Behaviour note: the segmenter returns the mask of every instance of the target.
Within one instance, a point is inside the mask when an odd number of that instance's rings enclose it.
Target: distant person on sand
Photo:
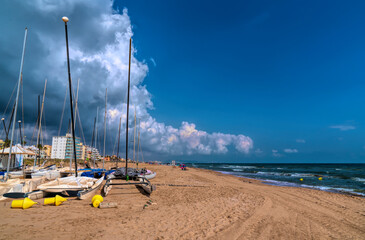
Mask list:
[[[90,168],[90,167],[87,162],[86,160],[84,163],[86,168]]]

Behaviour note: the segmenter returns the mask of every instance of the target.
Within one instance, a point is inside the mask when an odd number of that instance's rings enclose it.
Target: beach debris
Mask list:
[[[28,198],[24,198],[23,200],[13,200],[11,206],[11,208],[18,208],[27,209],[31,207],[36,204],[37,204],[39,203],[35,202]]]
[[[99,206],[99,208],[103,209],[104,208],[116,208],[118,207],[117,203],[111,202],[109,203],[101,202]]]
[[[45,198],[44,201],[44,205],[53,205],[58,206],[62,204],[63,202],[67,201],[67,198],[64,198],[58,195],[54,196],[56,197],[50,198]]]
[[[303,178],[300,178],[300,181],[303,181]]]
[[[318,180],[320,180],[320,181],[324,179],[321,177],[319,177]]]
[[[147,208],[148,206],[146,203],[143,207],[143,209]]]
[[[92,203],[93,207],[97,208],[98,206],[99,208],[100,203],[104,202],[103,201],[103,197],[100,195],[95,195],[92,199]]]

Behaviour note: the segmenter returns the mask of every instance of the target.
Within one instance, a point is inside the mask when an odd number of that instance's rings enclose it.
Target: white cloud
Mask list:
[[[352,130],[356,129],[356,127],[352,125],[333,125],[335,126],[330,126],[330,128],[337,129],[342,130],[340,131],[345,131]]]
[[[281,157],[284,156],[277,151],[279,150],[274,149],[272,151],[272,155],[275,157]]]
[[[287,153],[298,153],[298,150],[296,149],[284,149],[284,152]]]
[[[263,155],[264,153],[261,149],[258,148],[255,150],[255,154],[258,155]]]
[[[153,60],[155,59],[151,57],[150,60],[152,62],[155,68],[157,65],[155,60]]]
[[[108,123],[109,129],[113,134],[117,131],[120,117],[122,117],[123,124],[121,134],[125,134],[127,81],[128,75],[129,40],[133,35],[133,28],[126,8],[119,12],[112,8],[113,2],[106,0],[68,0],[64,1],[36,0],[31,3],[20,1],[13,1],[9,2],[24,21],[9,22],[2,18],[12,32],[16,28],[10,24],[29,24],[31,27],[29,31],[29,39],[31,43],[27,48],[27,53],[24,74],[24,82],[28,81],[35,85],[41,85],[37,79],[43,79],[43,75],[49,78],[50,92],[46,95],[55,98],[47,100],[48,116],[57,116],[53,123],[48,123],[48,128],[58,129],[59,117],[62,110],[58,101],[63,101],[64,91],[67,86],[66,57],[62,16],[68,16],[70,20],[68,24],[71,65],[71,74],[73,79],[80,78],[79,109],[84,128],[85,134],[92,132],[93,117],[99,105],[99,128],[102,124],[105,88],[108,88]],[[182,121],[181,125],[177,127],[166,125],[158,121],[150,115],[149,110],[154,109],[151,94],[144,84],[144,80],[149,70],[145,60],[136,59],[136,48],[132,45],[131,73],[130,118],[129,128],[133,128],[133,117],[135,110],[139,120],[141,129],[141,140],[144,145],[144,149],[151,152],[181,155],[186,154],[224,154],[231,150],[247,154],[253,147],[253,142],[251,138],[242,134],[236,135],[216,132],[210,133],[197,129],[195,124]],[[13,55],[8,53],[0,52],[4,56]],[[28,63],[35,57],[39,60]],[[155,59],[149,59],[156,66]],[[30,75],[29,68],[35,73]],[[9,45],[4,42],[0,42],[4,46]],[[37,64],[28,67],[32,62]],[[8,67],[7,63],[0,67]]]

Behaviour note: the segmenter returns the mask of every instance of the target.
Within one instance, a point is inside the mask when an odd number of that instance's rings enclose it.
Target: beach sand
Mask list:
[[[10,209],[10,199],[0,202],[0,239],[365,239],[365,199],[353,196],[308,189],[273,186],[263,184],[258,181],[226,175],[207,170],[189,168],[186,172],[171,166],[147,165],[150,170],[157,171],[157,177],[151,181],[157,185],[157,190],[149,196],[144,195],[135,186],[115,186],[103,201],[118,203],[118,208],[101,209],[90,207],[91,199],[85,200],[77,200],[71,199],[59,206],[45,206],[38,204],[27,210],[17,209]],[[145,205],[151,199],[152,204]]]

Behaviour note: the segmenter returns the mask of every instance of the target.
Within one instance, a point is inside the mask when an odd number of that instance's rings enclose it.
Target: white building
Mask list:
[[[52,149],[51,158],[54,159],[70,159],[73,155],[73,144],[72,135],[68,133],[64,136],[53,137],[52,142]],[[77,159],[83,159],[82,156],[83,145],[80,142],[80,138],[76,137],[75,139],[76,149]]]
[[[65,159],[66,147],[67,141],[67,137],[65,136],[60,136],[56,137],[53,137],[52,140],[52,146],[51,159]]]

